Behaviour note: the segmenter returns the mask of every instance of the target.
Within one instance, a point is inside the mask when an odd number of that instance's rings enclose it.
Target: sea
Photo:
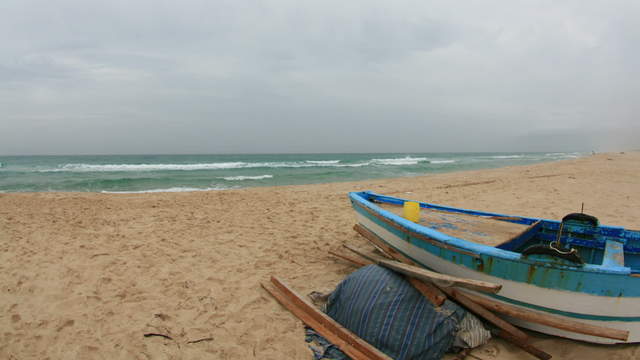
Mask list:
[[[338,182],[385,178],[416,176],[475,169],[484,169],[562,160],[579,157],[586,154],[572,152],[519,153],[370,153],[348,154],[261,154],[187,155],[121,155],[27,156],[0,156],[0,192],[79,192],[136,193],[205,191],[234,189],[252,187]]]

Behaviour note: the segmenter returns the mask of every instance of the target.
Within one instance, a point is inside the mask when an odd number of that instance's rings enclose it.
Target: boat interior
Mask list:
[[[560,245],[558,249],[570,251],[575,248],[573,262],[587,263],[605,268],[630,268],[631,273],[640,273],[640,231],[627,230],[619,227],[600,226],[596,223],[580,221],[554,221],[505,216],[497,216],[490,214],[421,203],[419,224],[456,238],[523,254],[545,254],[535,249],[548,249],[554,245]],[[375,201],[379,207],[403,217],[403,202],[388,201]]]

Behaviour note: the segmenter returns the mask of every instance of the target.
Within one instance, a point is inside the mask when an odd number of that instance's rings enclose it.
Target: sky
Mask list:
[[[1,0],[0,5],[0,154],[291,153],[365,152],[540,151],[614,151],[640,148],[640,100],[640,1],[401,1],[332,1],[240,1],[59,0],[55,1]]]

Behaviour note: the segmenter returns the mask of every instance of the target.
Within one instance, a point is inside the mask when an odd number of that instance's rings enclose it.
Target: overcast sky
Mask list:
[[[0,154],[230,153],[293,152],[512,151],[619,150],[638,147],[640,98],[640,1],[374,1],[239,1],[60,0],[56,1],[1,0],[0,5]]]

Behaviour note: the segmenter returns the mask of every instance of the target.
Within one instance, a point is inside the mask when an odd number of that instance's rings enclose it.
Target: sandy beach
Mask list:
[[[367,243],[352,231],[356,219],[346,195],[349,191],[369,189],[381,193],[454,206],[511,214],[555,219],[579,210],[583,201],[585,212],[600,218],[601,223],[640,229],[640,152],[602,154],[552,163],[398,179],[204,192],[132,194],[63,193],[0,194],[0,359],[312,359],[305,342],[302,323],[270,297],[259,285],[273,274],[282,277],[302,294],[330,289],[355,268],[326,253],[346,242],[365,247]],[[640,345],[599,346],[532,333],[533,343],[559,359],[639,359]],[[482,359],[527,359],[532,357],[502,340],[494,340],[472,353]],[[145,333],[162,333],[173,338],[143,337]]]

